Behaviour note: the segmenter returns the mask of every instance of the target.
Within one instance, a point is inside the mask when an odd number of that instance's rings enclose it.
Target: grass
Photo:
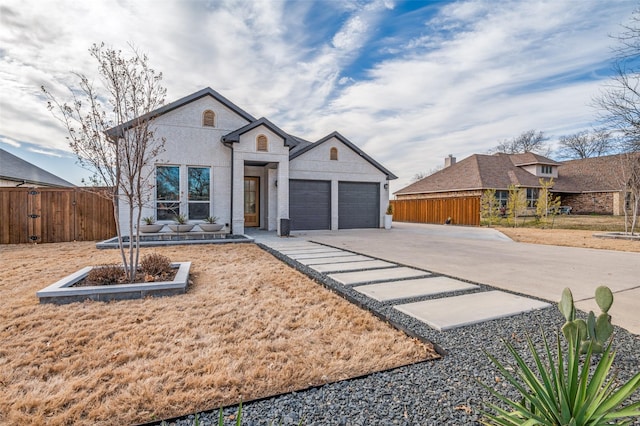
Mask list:
[[[112,302],[84,302],[60,306],[39,304],[34,292],[86,265],[118,262],[116,250],[96,250],[93,243],[62,243],[58,244],[0,246],[3,268],[0,279],[3,308],[0,312],[0,384],[3,388],[0,400],[0,424],[131,424],[186,414],[343,379],[437,357],[432,347],[412,339],[325,289],[251,244],[143,248],[142,253],[158,252],[174,261],[192,261],[192,281],[187,294],[175,297]]]

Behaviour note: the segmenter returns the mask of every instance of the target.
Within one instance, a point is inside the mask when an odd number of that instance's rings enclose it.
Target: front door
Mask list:
[[[259,177],[244,177],[244,227],[259,227]]]

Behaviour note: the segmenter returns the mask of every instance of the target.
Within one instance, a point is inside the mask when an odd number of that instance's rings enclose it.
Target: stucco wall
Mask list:
[[[338,229],[338,182],[342,181],[359,182],[378,182],[380,186],[380,226],[383,226],[383,217],[386,211],[389,200],[389,190],[385,186],[387,179],[386,175],[338,139],[334,137],[291,160],[289,168],[291,179],[328,180],[332,182],[332,199],[331,214],[332,229]],[[330,148],[338,148],[338,160],[330,160]]]
[[[231,150],[220,142],[221,136],[247,124],[247,121],[210,96],[206,96],[160,116],[154,122],[157,138],[165,137],[165,150],[156,159],[146,172],[152,177],[151,182],[155,184],[155,165],[180,165],[181,193],[181,211],[186,212],[187,206],[187,166],[211,167],[211,214],[219,217],[219,223],[230,223],[231,184]],[[215,127],[202,127],[202,113],[209,108],[216,113]],[[155,189],[151,188],[148,205],[143,209],[142,216],[155,216]],[[123,202],[120,214],[120,223],[125,233],[128,228],[128,208]]]

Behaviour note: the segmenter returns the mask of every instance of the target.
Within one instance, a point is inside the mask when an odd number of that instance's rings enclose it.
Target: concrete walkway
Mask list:
[[[338,258],[335,263],[347,264],[343,256],[361,256],[353,261],[366,262],[365,257],[380,259],[392,265],[370,264],[369,275],[375,275],[397,268],[399,273],[402,268],[394,265],[403,265],[407,267],[460,279],[450,285],[459,285],[465,281],[476,282],[556,303],[564,287],[571,288],[580,310],[598,310],[593,297],[596,286],[605,285],[612,289],[615,299],[611,313],[614,323],[635,334],[640,334],[640,254],[590,249],[516,243],[494,229],[418,224],[394,223],[392,230],[374,229],[296,232],[289,238],[279,238],[273,234],[261,233],[253,235],[257,241],[286,252],[298,245],[299,251],[285,254],[293,259],[319,259]],[[398,293],[400,300],[429,290],[418,290],[427,284],[409,280],[433,278],[404,276],[395,279],[409,294]],[[343,277],[349,272],[330,267],[333,261],[305,263],[336,279]],[[362,288],[362,293],[375,298],[376,294],[389,299],[389,288],[379,287]],[[430,325],[443,329],[461,325],[440,320]],[[514,306],[523,306],[524,310],[540,307],[521,304],[533,299],[516,301]],[[352,272],[365,273],[367,266],[365,262]],[[332,246],[322,248],[312,242]],[[411,315],[408,308],[397,309]],[[475,311],[472,300],[468,310]],[[393,283],[394,277],[383,279]],[[501,300],[500,304],[507,304],[511,301]],[[428,288],[436,284],[428,281]],[[428,310],[435,311],[432,305]]]

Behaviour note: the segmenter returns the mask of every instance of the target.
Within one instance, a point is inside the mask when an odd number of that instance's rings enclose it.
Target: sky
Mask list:
[[[168,103],[209,86],[255,117],[266,117],[285,131],[313,142],[336,130],[399,177],[390,185],[393,192],[409,184],[414,175],[435,170],[449,154],[460,160],[475,153],[486,153],[495,145],[531,129],[545,132],[553,145],[560,137],[596,126],[597,110],[592,103],[610,80],[615,39],[639,5],[638,1],[598,0],[463,0],[457,1],[377,0],[0,0],[0,147],[77,185],[91,174],[79,166],[67,143],[65,129],[49,112],[40,89],[42,84],[56,95],[65,96],[65,87],[77,87],[76,71],[98,81],[97,66],[87,50],[95,42],[128,52],[130,44],[149,56],[151,66],[162,73]]]

